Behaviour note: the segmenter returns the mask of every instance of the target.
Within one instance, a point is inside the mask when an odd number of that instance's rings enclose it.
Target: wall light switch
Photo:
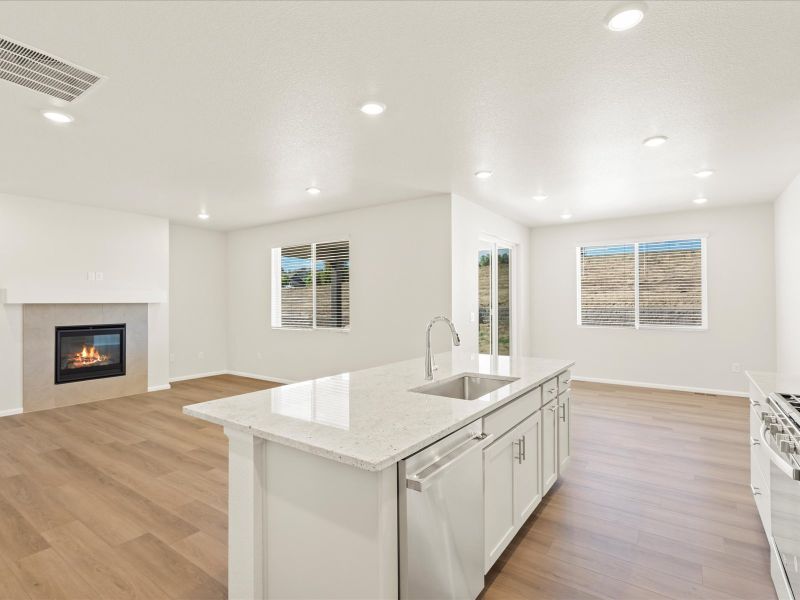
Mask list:
[[[87,272],[87,280],[92,281],[96,280],[95,279],[95,272]]]
[[[263,358],[263,356],[261,352],[257,352],[256,355],[259,360]]]
[[[474,323],[475,321],[475,314],[474,312],[470,312],[470,323]]]
[[[205,352],[202,351],[198,352],[198,359],[204,359],[204,353]]]
[[[741,371],[741,364],[739,363],[732,363],[731,367],[731,371],[735,373],[740,373]]]
[[[98,281],[102,281],[104,278],[104,273],[102,272],[96,272],[95,275],[95,279]]]

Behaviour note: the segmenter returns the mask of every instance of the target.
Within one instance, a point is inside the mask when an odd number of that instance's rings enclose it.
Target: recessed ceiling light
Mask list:
[[[645,5],[640,3],[627,3],[618,6],[613,10],[609,14],[606,19],[606,26],[612,31],[619,32],[631,29],[639,24],[644,19]]]
[[[209,219],[210,217],[211,216],[204,211],[197,215],[197,218],[204,221]]]
[[[362,105],[360,109],[362,113],[372,116],[376,116],[382,114],[386,109],[386,105],[382,103],[376,102],[369,102]]]
[[[568,213],[563,213],[560,215],[562,220],[568,220],[572,218],[572,214]]]
[[[474,176],[478,178],[484,180],[490,178],[493,174],[493,172],[489,170],[482,170],[475,172]]]
[[[708,202],[708,199],[704,197],[698,197],[693,200],[694,203],[699,205],[704,204]]]
[[[545,200],[549,197],[547,195],[543,194],[538,194],[533,196],[533,199],[540,202]]]
[[[318,195],[322,192],[319,188],[312,186],[307,188],[306,187],[306,192],[311,195]]]
[[[647,138],[642,142],[644,146],[651,147],[656,147],[660,146],[665,143],[669,139],[665,136],[661,135],[658,135]]]
[[[714,171],[709,169],[705,169],[707,170],[701,170],[697,172],[694,173],[694,176],[698,178],[707,178],[714,174]]]
[[[74,122],[74,117],[65,113],[60,112],[56,111],[43,111],[42,114],[44,117],[52,122],[60,124],[66,124]]]

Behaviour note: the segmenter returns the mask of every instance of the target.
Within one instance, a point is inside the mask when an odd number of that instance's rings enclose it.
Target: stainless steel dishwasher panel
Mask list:
[[[483,448],[492,440],[481,432],[483,423],[479,420],[441,440],[400,463],[398,471],[399,483],[400,597],[407,600],[475,599],[484,587],[483,470]]]

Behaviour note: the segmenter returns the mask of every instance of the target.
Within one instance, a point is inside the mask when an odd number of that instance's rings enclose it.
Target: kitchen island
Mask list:
[[[568,462],[568,390],[570,361],[522,357],[510,358],[456,352],[436,356],[439,368],[434,379],[446,383],[456,375],[469,374],[496,381],[499,388],[472,400],[411,391],[425,384],[421,358],[184,407],[185,413],[223,426],[229,441],[229,594],[231,598],[398,598],[402,589],[401,497],[406,479],[398,487],[398,463],[466,426],[494,432],[481,434],[490,449],[502,443],[505,431],[549,407],[557,429],[556,405],[560,408],[563,433],[549,452],[555,468]],[[537,435],[531,447],[540,500],[546,482],[542,470],[542,435]],[[516,523],[488,553],[500,554],[521,524]],[[512,442],[519,452],[508,460],[523,465],[523,435]],[[557,456],[561,446],[567,456]]]

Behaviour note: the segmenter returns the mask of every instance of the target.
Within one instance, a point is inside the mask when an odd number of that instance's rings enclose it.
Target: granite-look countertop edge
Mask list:
[[[522,358],[506,361],[507,366],[483,366],[449,354],[436,357],[442,364],[437,379],[441,380],[463,372],[520,377],[517,381],[478,400],[468,401],[419,394],[408,390],[425,382],[421,375],[421,361],[417,359],[230,397],[187,406],[182,410],[185,414],[257,437],[368,471],[383,470],[443,437],[503,406],[573,366],[575,361],[554,359]],[[287,414],[310,405],[312,413],[319,410],[346,409],[349,420],[346,427],[329,426],[323,422]],[[414,428],[427,423],[427,419],[434,420],[430,427],[416,434]],[[388,429],[385,440],[378,433],[381,426]],[[405,410],[395,415],[390,414],[397,405]],[[289,413],[279,414],[287,402]],[[375,421],[376,431],[369,427],[369,421]],[[364,452],[353,451],[364,446]]]

